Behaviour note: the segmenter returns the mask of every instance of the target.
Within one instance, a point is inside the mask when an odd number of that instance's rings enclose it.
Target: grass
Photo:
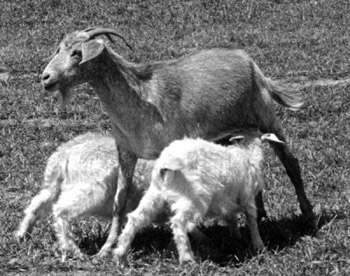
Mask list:
[[[301,163],[306,191],[319,216],[319,232],[315,235],[302,223],[294,191],[282,167],[270,150],[267,149],[265,202],[269,217],[260,226],[261,235],[268,249],[259,255],[253,254],[247,228],[242,225],[243,241],[227,240],[227,228],[217,226],[202,228],[211,239],[211,244],[194,244],[193,248],[198,261],[198,265],[182,267],[178,265],[177,255],[169,229],[165,226],[149,228],[137,236],[130,255],[131,267],[124,271],[120,270],[112,260],[89,261],[71,260],[62,264],[54,246],[55,241],[50,220],[38,223],[30,240],[18,246],[11,236],[23,215],[23,211],[31,197],[38,192],[47,158],[60,143],[89,130],[109,132],[108,118],[88,86],[80,86],[68,113],[63,116],[58,110],[56,98],[42,90],[39,76],[46,64],[43,59],[49,56],[63,33],[92,26],[116,27],[133,46],[134,51],[130,51],[122,45],[116,50],[128,59],[136,62],[174,58],[192,49],[221,44],[244,48],[257,62],[266,75],[273,78],[290,81],[302,77],[311,80],[347,78],[349,71],[350,38],[347,25],[350,20],[350,5],[347,0],[291,1],[280,0],[244,1],[179,1],[140,0],[120,1],[105,0],[97,1],[36,0],[32,1],[6,0],[2,2],[0,22],[0,58],[13,71],[8,85],[0,83],[0,271],[1,275],[107,275],[111,274],[146,275],[348,275],[350,271],[350,221],[349,217],[350,191],[349,185],[350,151],[350,104],[347,86],[322,87],[312,86],[303,89],[306,107],[295,113],[277,107],[277,113],[288,136],[290,145]],[[76,226],[77,243],[88,256],[95,254],[106,240],[106,223],[83,218]]]

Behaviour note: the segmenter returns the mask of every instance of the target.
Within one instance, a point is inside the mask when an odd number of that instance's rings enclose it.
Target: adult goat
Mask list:
[[[114,30],[102,28],[90,28],[83,31],[76,31],[67,35],[60,43],[53,57],[42,74],[42,83],[45,90],[50,91],[60,90],[64,104],[68,102],[71,88],[82,83],[89,83],[94,89],[111,120],[112,132],[118,146],[120,171],[115,199],[115,210],[110,234],[99,255],[106,255],[116,241],[120,226],[120,218],[124,217],[125,202],[132,180],[134,168],[138,158],[155,159],[170,142],[185,137],[200,137],[207,140],[215,141],[227,135],[234,129],[251,125],[256,126],[264,133],[274,133],[280,140],[285,141],[283,131],[275,115],[273,100],[290,109],[297,109],[302,106],[301,93],[282,86],[264,76],[256,64],[244,51],[225,48],[213,48],[186,55],[174,60],[136,64],[128,61],[114,51],[98,36],[102,35],[123,37]],[[271,144],[283,164],[296,190],[301,210],[305,218],[314,224],[315,220],[311,205],[306,195],[298,161],[293,155],[286,144],[277,145]]]

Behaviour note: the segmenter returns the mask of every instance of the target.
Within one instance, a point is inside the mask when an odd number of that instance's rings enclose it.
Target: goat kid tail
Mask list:
[[[256,82],[260,89],[267,89],[269,93],[274,100],[281,105],[286,107],[294,111],[299,110],[303,105],[303,97],[301,92],[295,89],[282,85],[277,82],[265,77],[258,66],[253,62],[253,68]]]
[[[174,179],[179,172],[180,170],[184,168],[184,164],[181,159],[165,159],[159,158],[159,159],[152,173],[152,184],[156,184],[154,185],[160,190],[164,189],[165,188],[169,188],[170,183],[174,182]],[[175,162],[170,162],[173,161]]]

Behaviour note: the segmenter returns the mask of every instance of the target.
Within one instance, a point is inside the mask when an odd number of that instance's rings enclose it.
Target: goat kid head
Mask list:
[[[62,101],[61,103],[63,107],[68,103],[71,96],[71,88],[80,84],[87,82],[98,72],[97,71],[86,65],[91,61],[96,59],[104,53],[107,53],[107,49],[103,40],[95,37],[105,34],[110,41],[114,42],[109,35],[114,35],[121,38],[130,49],[131,47],[122,36],[112,29],[100,28],[90,28],[83,31],[76,31],[65,36],[65,37],[60,43],[50,61],[42,73],[42,82],[43,88],[47,91],[52,92],[59,90],[62,97]]]

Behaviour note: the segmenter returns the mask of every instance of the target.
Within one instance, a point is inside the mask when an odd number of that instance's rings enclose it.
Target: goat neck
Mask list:
[[[147,158],[155,158],[166,144],[161,138],[163,131],[163,120],[157,108],[151,103],[145,100],[141,92],[142,88],[142,81],[133,71],[137,70],[137,65],[129,62],[106,47],[105,51],[95,61],[87,62],[84,66],[85,76],[89,76],[88,81],[93,87],[97,94],[104,108],[108,114],[113,124],[113,132],[119,144],[135,152],[142,157]]]

